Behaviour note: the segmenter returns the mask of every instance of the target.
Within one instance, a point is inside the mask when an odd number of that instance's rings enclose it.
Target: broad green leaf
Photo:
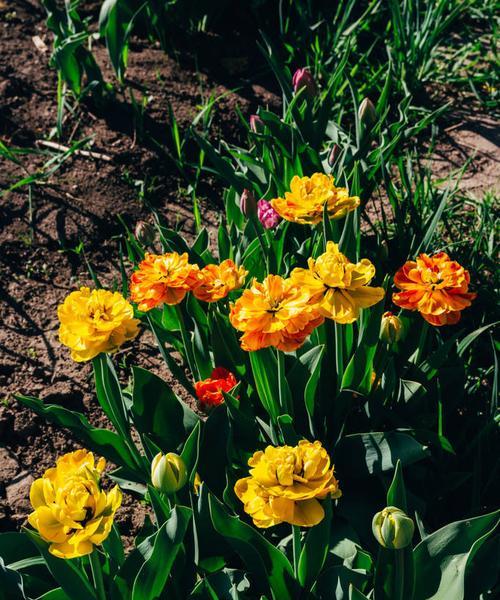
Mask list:
[[[498,535],[500,510],[489,514],[449,524],[426,537],[414,550],[414,554],[416,577],[415,600],[466,600],[465,588],[471,565],[475,556],[483,544],[494,535]],[[490,557],[490,565],[492,569],[498,569],[498,558]]]
[[[345,471],[353,477],[362,477],[375,474],[380,474],[394,469],[399,458],[402,465],[408,465],[428,457],[428,449],[405,432],[397,431],[377,432],[358,434],[352,434],[344,437],[337,445],[334,453],[337,472]]]
[[[133,367],[133,405],[134,423],[140,432],[146,434],[164,451],[176,451],[186,440],[200,418],[185,404],[176,396],[167,383],[152,373],[139,367]]]
[[[132,593],[132,600],[153,600],[161,595],[164,589],[171,570],[182,543],[192,516],[192,512],[188,507],[176,506],[172,511],[170,518],[159,529],[154,541],[154,545],[151,553],[142,566],[135,580]]]
[[[226,540],[240,557],[262,593],[271,593],[273,600],[292,600],[295,596],[295,584],[293,580],[293,570],[288,560],[284,554],[268,541],[254,528],[241,521],[237,516],[232,516],[227,513],[224,507],[214,496],[210,495],[209,500],[211,516],[214,527]]]
[[[39,415],[56,424],[71,431],[87,448],[102,455],[114,463],[125,467],[139,482],[147,480],[148,476],[142,472],[142,464],[139,464],[140,456],[136,459],[120,436],[110,430],[93,428],[85,417],[79,413],[66,409],[58,405],[45,405],[40,399],[24,396],[16,396],[16,399]]]
[[[280,408],[278,403],[279,395],[279,388],[278,373],[276,357],[270,348],[266,348],[258,351],[249,353],[250,361],[258,396],[264,408],[275,423],[280,413]]]
[[[332,504],[329,498],[322,504],[325,511],[325,517],[320,523],[309,530],[305,539],[299,559],[298,568],[298,579],[302,587],[309,589],[315,581],[322,569],[329,551],[331,521],[332,517]]]
[[[78,566],[78,562],[74,560],[66,560],[57,558],[50,553],[48,549],[48,544],[39,537],[39,535],[27,529],[26,533],[38,549],[44,560],[51,574],[63,590],[74,600],[95,600],[96,596],[94,590],[86,576]]]

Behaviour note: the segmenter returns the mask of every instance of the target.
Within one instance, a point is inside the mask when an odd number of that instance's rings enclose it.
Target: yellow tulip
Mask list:
[[[275,447],[269,446],[263,451],[256,451],[248,463],[251,468],[249,477],[238,480],[235,486],[235,493],[244,505],[244,509],[252,518],[255,525],[264,528],[285,522],[295,525],[309,527],[316,525],[324,518],[324,510],[319,501],[328,498],[337,498],[342,495],[334,474],[334,469],[330,462],[330,457],[319,441],[311,442],[302,439],[296,447],[287,446]]]
[[[80,290],[70,293],[58,308],[58,317],[60,322],[59,335],[60,342],[71,349],[71,358],[77,362],[88,361],[103,352],[109,353],[117,350],[123,343],[136,337],[139,332],[139,320],[134,318],[133,307],[120,293],[101,289],[91,291],[88,287],[81,287]]]
[[[366,258],[355,264],[351,263],[339,250],[338,245],[332,242],[327,242],[326,252],[315,259],[309,257],[308,264],[309,269],[297,268],[292,271],[290,280],[301,289],[309,290],[311,297],[311,303],[315,304],[320,315],[342,324],[353,323],[359,316],[360,309],[369,307],[377,303],[384,297],[385,291],[380,287],[373,287],[367,286],[375,275],[375,266]]]
[[[108,536],[111,530],[115,513],[121,504],[122,496],[120,488],[116,485],[108,494],[100,489],[99,480],[105,465],[104,459],[100,459],[96,466],[93,454],[85,450],[79,450],[65,455],[57,460],[56,467],[48,469],[41,478],[34,481],[30,490],[30,501],[34,509],[27,519],[30,525],[36,529],[44,540],[50,543],[49,550],[56,557],[68,559],[83,556],[91,553],[95,545],[101,544]]]
[[[316,173],[309,177],[294,176],[290,183],[290,192],[286,192],[284,198],[278,198],[271,200],[271,206],[281,217],[287,220],[302,224],[316,224],[322,222],[325,205],[329,219],[337,219],[345,217],[347,213],[357,208],[361,202],[357,196],[350,197],[346,188],[336,187],[332,176],[321,173]]]
[[[187,480],[187,473],[185,464],[181,457],[174,453],[168,453],[164,455],[160,452],[154,458],[151,465],[151,481],[154,487],[165,494],[173,494],[184,486]]]

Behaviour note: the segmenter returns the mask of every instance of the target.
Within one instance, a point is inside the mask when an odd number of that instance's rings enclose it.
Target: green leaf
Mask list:
[[[113,424],[117,431],[124,437],[129,437],[129,427],[126,415],[126,409],[120,385],[112,361],[108,355],[102,353],[92,360],[94,372],[95,384],[98,401],[107,416]]]
[[[78,561],[57,558],[51,554],[48,549],[48,544],[39,537],[39,535],[27,529],[26,533],[30,538],[38,549],[44,560],[51,574],[63,590],[74,600],[96,600],[94,590],[84,573],[78,566]]]
[[[24,592],[24,583],[21,574],[7,567],[6,566],[1,555],[0,558],[0,589],[9,591],[13,598],[21,600],[26,600],[26,596]]]
[[[137,367],[133,367],[133,404],[132,411],[134,415],[134,422],[139,432],[146,434],[164,451],[176,451],[184,443],[199,420],[198,416],[176,396],[166,382],[147,370]]]
[[[383,473],[394,469],[399,459],[403,466],[422,460],[428,456],[428,449],[406,433],[399,431],[391,431],[389,432],[377,432],[348,435],[341,439],[335,450],[335,458],[336,470],[340,472],[344,471],[355,477],[364,477],[370,475]]]
[[[373,362],[379,339],[380,323],[382,314],[384,310],[384,302],[380,301],[379,303],[370,309],[364,309],[363,321],[364,326],[360,336],[359,343],[346,368],[342,378],[341,389],[347,389],[365,395],[370,392],[373,369]]]
[[[470,597],[464,594],[474,558],[483,544],[493,537],[499,529],[500,510],[489,514],[449,524],[426,537],[414,550],[416,577],[415,600],[464,600]],[[491,555],[488,559],[490,569],[495,582],[495,571],[498,567],[498,560]]]
[[[272,544],[267,541],[255,528],[244,523],[236,516],[229,516],[224,507],[214,496],[210,495],[209,500],[211,517],[214,527],[225,539],[239,556],[254,579],[256,586],[266,594],[270,592],[274,600],[292,600],[295,596],[295,584],[293,578],[293,570],[286,556]]]
[[[87,448],[102,455],[116,464],[126,467],[131,474],[140,482],[146,481],[149,476],[143,473],[138,463],[140,456],[134,457],[128,447],[120,436],[110,430],[93,428],[85,417],[79,413],[66,409],[58,405],[45,405],[40,399],[18,395],[16,399],[39,415],[56,424],[71,431]]]
[[[302,550],[299,558],[298,571],[298,578],[301,585],[307,589],[314,583],[322,569],[329,551],[331,521],[332,515],[332,506],[331,500],[327,499],[323,504],[325,515],[324,519],[317,525],[311,528],[306,536]]]
[[[280,408],[278,403],[279,395],[279,390],[278,371],[275,354],[269,347],[258,351],[249,353],[250,361],[257,391],[258,396],[264,408],[275,423],[277,419],[280,413]]]
[[[154,541],[154,545],[151,553],[142,566],[135,580],[132,593],[132,600],[153,600],[159,597],[163,591],[176,557],[180,549],[193,513],[188,507],[176,506],[172,511],[170,518],[159,529]]]

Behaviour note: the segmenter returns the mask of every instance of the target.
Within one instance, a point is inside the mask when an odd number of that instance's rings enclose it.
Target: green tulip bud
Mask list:
[[[168,495],[174,493],[182,488],[187,483],[187,473],[185,464],[181,457],[174,453],[168,453],[165,455],[159,452],[154,458],[151,465],[151,481],[153,486],[158,490]]]
[[[155,241],[156,235],[156,231],[153,225],[144,221],[139,221],[136,226],[135,231],[135,236],[138,241],[142,244],[147,245],[151,245]]]
[[[392,312],[388,311],[383,314],[381,322],[380,333],[380,339],[385,342],[391,344],[398,341],[401,337],[403,330],[403,326],[400,318],[395,315]]]
[[[358,112],[358,116],[360,120],[367,128],[371,128],[375,124],[377,120],[377,115],[375,107],[371,100],[368,98],[364,98],[359,107]]]
[[[400,549],[404,548],[410,544],[414,533],[414,524],[412,519],[406,515],[404,511],[392,506],[390,506],[375,514],[372,523],[372,530],[375,537],[382,547],[390,549]]]

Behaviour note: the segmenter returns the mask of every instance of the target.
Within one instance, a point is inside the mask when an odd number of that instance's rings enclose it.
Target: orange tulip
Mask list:
[[[222,367],[217,367],[211,372],[211,377],[201,381],[196,382],[194,385],[196,394],[202,409],[206,412],[212,408],[224,402],[223,392],[228,392],[235,387],[238,383],[233,373]]]
[[[432,256],[420,254],[416,261],[407,261],[397,272],[394,278],[394,283],[401,291],[393,294],[392,300],[397,306],[410,310],[419,311],[424,319],[433,325],[438,326],[454,324],[460,320],[462,310],[470,306],[477,294],[468,292],[468,288],[470,280],[469,272],[442,251]]]
[[[287,352],[293,351],[302,345],[308,336],[324,319],[319,313],[316,305],[312,304],[310,290],[304,286],[298,286],[290,279],[285,279],[276,275],[270,275],[261,283],[254,281],[249,289],[244,290],[242,296],[231,306],[230,321],[233,326],[244,334],[241,338],[241,347],[248,351],[255,351],[267,347],[273,346],[280,350]]]
[[[193,293],[196,298],[205,302],[215,302],[224,298],[232,291],[242,287],[248,272],[242,266],[238,268],[233,261],[229,259],[223,261],[220,265],[210,264],[203,268],[200,272],[200,283],[193,289]]]
[[[138,304],[138,310],[145,312],[162,304],[175,305],[180,303],[188,292],[198,285],[200,280],[199,273],[199,266],[188,263],[188,254],[184,253],[180,255],[176,252],[160,255],[146,253],[144,260],[139,265],[138,270],[133,273],[130,282],[130,290],[131,300]]]

